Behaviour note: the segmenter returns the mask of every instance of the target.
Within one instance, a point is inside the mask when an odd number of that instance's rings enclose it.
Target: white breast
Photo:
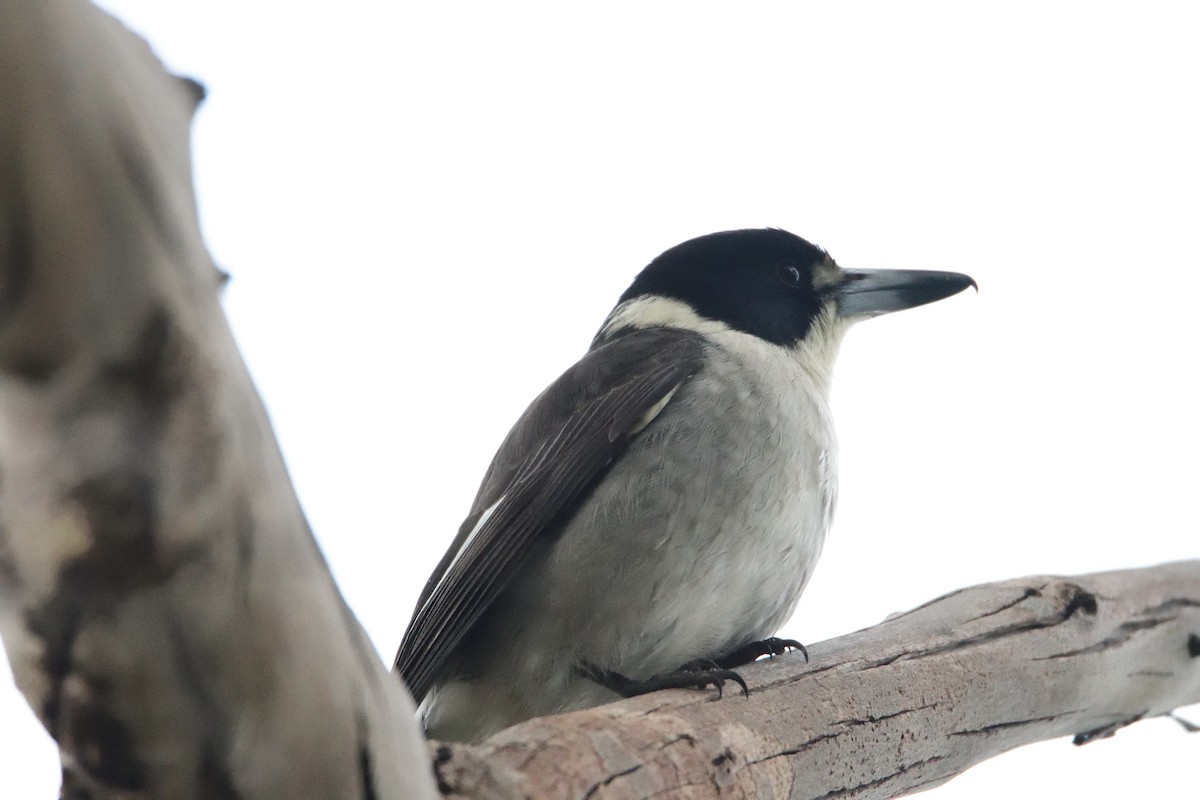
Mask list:
[[[836,445],[827,402],[828,360],[836,349],[786,349],[707,320],[689,320],[687,306],[658,298],[644,304],[638,322],[670,323],[702,332],[710,343],[703,371],[685,383],[626,453],[565,530],[534,582],[540,602],[563,608],[553,625],[588,631],[586,635],[561,637],[587,648],[575,656],[636,675],[672,669],[694,658],[718,655],[745,642],[773,634],[791,614],[819,556],[836,499]]]

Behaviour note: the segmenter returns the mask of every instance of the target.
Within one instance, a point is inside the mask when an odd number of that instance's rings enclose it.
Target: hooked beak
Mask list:
[[[827,295],[837,302],[838,316],[844,318],[852,317],[867,318],[931,303],[951,296],[971,287],[978,288],[974,280],[967,275],[949,272],[910,270],[865,270],[844,270],[839,281],[827,290]]]

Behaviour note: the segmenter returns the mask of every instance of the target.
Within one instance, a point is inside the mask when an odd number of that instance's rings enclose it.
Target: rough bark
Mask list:
[[[442,795],[487,798],[890,798],[939,785],[976,763],[1023,744],[1068,735],[1081,744],[1113,734],[1120,727],[1200,701],[1200,560],[1072,578],[1034,577],[962,589],[868,629],[811,646],[809,664],[794,653],[744,669],[751,697],[682,691],[657,693],[582,712],[533,720],[497,734],[478,746],[430,744]]]
[[[302,516],[268,425],[218,304],[220,277],[202,244],[192,195],[188,127],[201,87],[167,74],[143,42],[90,4],[69,0],[0,0],[0,629],[17,684],[62,750],[65,797],[176,798],[408,798],[433,796],[428,768],[409,697],[387,671],[335,587]]]

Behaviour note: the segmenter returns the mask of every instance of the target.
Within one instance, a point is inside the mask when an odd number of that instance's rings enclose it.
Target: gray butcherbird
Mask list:
[[[504,441],[487,472],[468,517],[424,588],[394,664],[420,706],[429,736],[445,740],[474,740],[530,717],[583,708],[652,689],[742,681],[730,668],[799,643],[768,639],[791,614],[820,554],[835,506],[837,471],[835,439],[827,400],[831,369],[844,331],[858,320],[947,298],[975,284],[969,276],[947,272],[842,269],[821,249],[781,229],[754,229],[717,233],[685,242],[663,253],[640,273],[603,324],[586,354],[534,400]]]

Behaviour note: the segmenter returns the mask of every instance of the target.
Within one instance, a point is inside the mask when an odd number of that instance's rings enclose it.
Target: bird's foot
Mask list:
[[[645,679],[633,679],[616,672],[585,663],[578,667],[579,673],[600,685],[624,697],[631,697],[664,689],[677,688],[703,689],[709,686],[716,687],[719,697],[723,696],[723,688],[726,682],[731,682],[739,685],[744,696],[749,697],[749,690],[743,678],[736,672],[730,669],[695,666],[704,662],[691,662],[677,670],[658,674]]]
[[[710,662],[714,667],[728,669],[752,663],[761,656],[768,656],[772,657],[786,653],[790,650],[798,650],[804,657],[807,664],[809,659],[808,652],[804,645],[795,640],[770,637],[764,640],[752,642]]]

